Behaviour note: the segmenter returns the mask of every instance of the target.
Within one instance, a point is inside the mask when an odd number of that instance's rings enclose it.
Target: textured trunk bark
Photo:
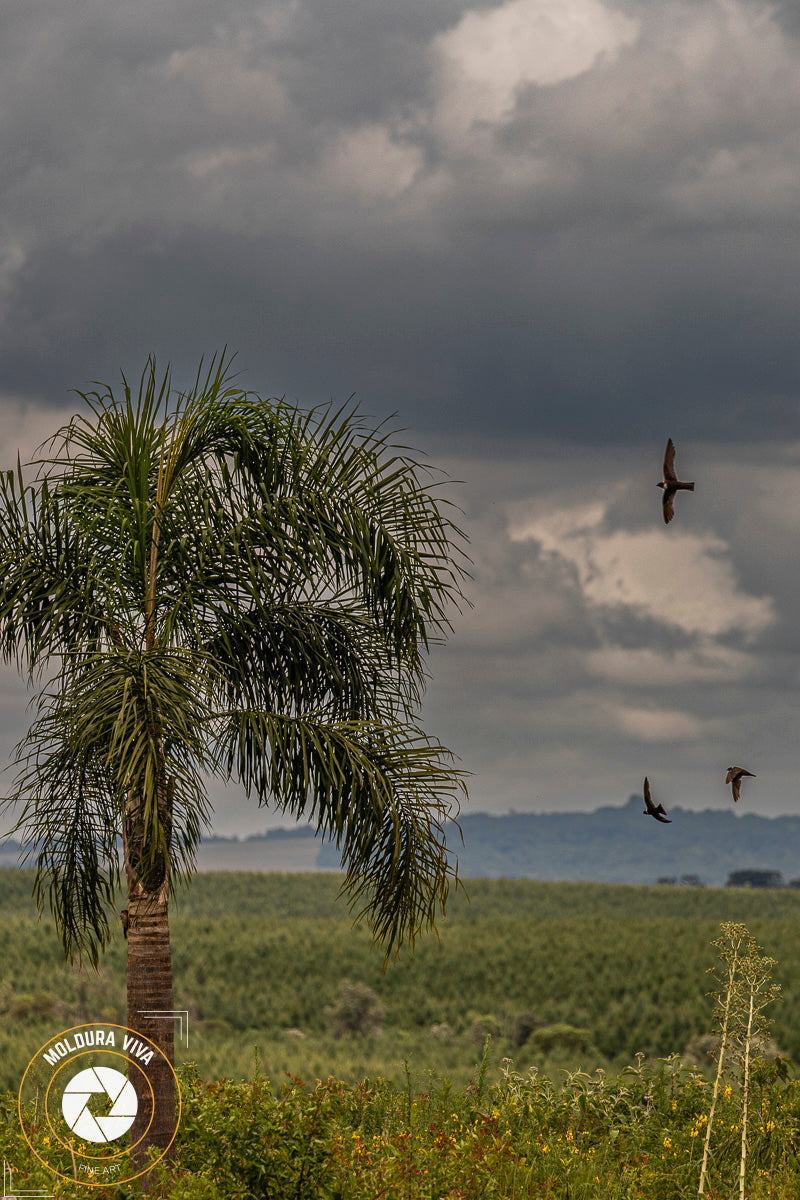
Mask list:
[[[146,1066],[146,1073],[139,1069],[135,1051],[129,1051],[129,1077],[136,1091],[138,1102],[137,1115],[129,1135],[132,1163],[142,1172],[148,1164],[148,1150],[153,1146],[160,1154],[169,1147],[161,1162],[170,1161],[173,1156],[172,1142],[176,1126],[176,1083],[174,1075],[174,1035],[172,970],[168,915],[169,883],[167,863],[163,854],[145,856],[139,808],[135,799],[130,798],[123,823],[123,848],[128,888],[127,939],[127,1027],[160,1048],[167,1061],[156,1054]],[[171,806],[168,786],[159,786],[160,818],[167,844],[171,844]],[[149,1176],[145,1173],[140,1182],[147,1188]]]
[[[136,1091],[139,1105],[136,1119],[130,1131],[131,1156],[137,1170],[143,1170],[147,1163],[147,1149],[152,1146],[163,1152],[173,1139],[176,1122],[175,1076],[167,1063],[174,1064],[174,1020],[168,1015],[173,1009],[172,969],[168,917],[168,889],[165,883],[157,892],[146,894],[138,884],[128,900],[129,922],[127,945],[127,1026],[160,1048],[167,1060],[166,1064],[157,1054],[148,1065],[145,1078],[135,1064],[130,1067],[129,1075]],[[128,1055],[133,1065],[137,1060],[134,1053]],[[168,1150],[167,1161],[173,1156]]]

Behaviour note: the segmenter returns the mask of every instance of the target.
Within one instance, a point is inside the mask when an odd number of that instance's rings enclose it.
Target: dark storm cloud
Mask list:
[[[312,401],[357,393],[372,411],[395,411],[420,429],[529,430],[539,437],[639,439],[669,403],[674,430],[686,437],[737,438],[796,434],[798,254],[798,89],[794,35],[757,2],[605,6],[597,0],[570,0],[563,29],[548,32],[541,0],[513,0],[490,8],[409,3],[387,9],[359,2],[212,6],[173,0],[136,9],[103,3],[11,5],[2,46],[3,221],[0,249],[3,314],[0,336],[0,385],[8,392],[52,398],[87,379],[132,369],[153,349],[188,373],[201,353],[226,343],[239,350],[251,386]],[[512,33],[532,28],[531,53],[514,58]]]
[[[202,354],[226,344],[238,350],[248,386],[311,403],[356,392],[370,410],[396,411],[420,429],[530,430],[539,436],[638,440],[661,422],[660,406],[677,437],[728,438],[799,433],[794,385],[800,366],[800,342],[796,337],[791,266],[777,254],[773,272],[764,271],[764,255],[754,257],[763,276],[737,290],[731,277],[748,275],[743,256],[736,265],[676,261],[676,251],[649,249],[637,272],[623,266],[624,243],[602,263],[589,243],[563,250],[525,248],[532,263],[508,279],[515,255],[506,244],[493,255],[376,252],[362,259],[348,247],[310,245],[297,237],[261,237],[255,245],[246,235],[138,227],[83,249],[54,244],[32,253],[17,275],[3,330],[0,366],[7,390],[54,398],[92,378],[115,379],[120,367],[135,371],[151,350],[188,373]],[[602,279],[617,281],[602,302]],[[530,295],[520,280],[530,277]]]
[[[798,724],[797,546],[800,343],[800,84],[797,10],[749,0],[497,0],[493,3],[349,0],[250,1],[8,0],[0,51],[0,436],[26,454],[76,402],[68,390],[137,374],[151,351],[188,383],[200,357],[226,345],[237,351],[242,385],[307,405],[356,395],[364,410],[413,429],[411,439],[467,483],[455,492],[472,538],[474,607],[456,619],[451,643],[435,653],[424,722],[473,770],[472,807],[580,807],[622,802],[648,772],[684,804],[730,803],[715,770],[741,758],[757,772],[761,811],[792,811]],[[676,440],[679,467],[698,484],[666,531],[656,485],[667,435]],[[8,749],[25,729],[24,697],[7,670],[0,677],[1,738]],[[226,797],[228,829],[260,828],[240,804]]]

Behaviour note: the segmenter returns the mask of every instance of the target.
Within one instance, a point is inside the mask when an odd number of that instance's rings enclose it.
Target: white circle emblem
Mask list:
[[[136,1092],[131,1082],[121,1073],[113,1068],[98,1066],[79,1071],[64,1088],[61,1104],[63,1116],[72,1132],[85,1141],[101,1143],[111,1142],[125,1134],[133,1124],[138,1108]],[[103,1092],[113,1103],[106,1115],[93,1115],[87,1107],[90,1096]]]

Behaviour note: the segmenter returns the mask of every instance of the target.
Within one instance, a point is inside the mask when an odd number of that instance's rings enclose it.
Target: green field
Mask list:
[[[491,1196],[550,1200],[676,1200],[696,1194],[712,1100],[709,1060],[682,1052],[715,1027],[709,970],[717,962],[712,943],[723,921],[743,921],[777,964],[773,977],[784,989],[772,1012],[774,1041],[782,1053],[800,1059],[800,893],[480,880],[453,898],[439,931],[383,970],[366,930],[353,928],[332,875],[199,875],[176,907],[172,921],[176,1008],[190,1011],[189,1046],[178,1049],[183,1107],[174,1175],[151,1193],[176,1200],[285,1200],[481,1200]],[[124,943],[119,932],[98,973],[65,966],[53,927],[32,910],[30,872],[0,871],[0,1152],[16,1172],[16,1186],[74,1196],[75,1184],[57,1183],[35,1160],[19,1131],[14,1093],[27,1060],[54,1031],[94,1018],[125,1022]],[[800,1169],[800,1090],[790,1062],[756,1062],[749,1090],[746,1194],[752,1200],[795,1200]],[[743,1078],[734,1061],[721,1089],[708,1162],[708,1197],[738,1196]],[[49,1128],[33,1114],[37,1139],[49,1143]],[[121,1200],[124,1189],[101,1188],[93,1195]]]
[[[189,1046],[177,1048],[178,1061],[193,1061],[205,1078],[249,1076],[255,1045],[276,1091],[288,1074],[312,1080],[333,1075],[348,1082],[380,1074],[400,1084],[406,1061],[419,1078],[432,1071],[462,1085],[470,1075],[487,1033],[492,1035],[489,1078],[497,1079],[504,1056],[520,1067],[619,1067],[641,1052],[651,1058],[679,1052],[711,1027],[707,972],[713,958],[709,945],[723,920],[743,920],[777,963],[776,977],[784,992],[774,1011],[774,1038],[782,1053],[800,1060],[800,900],[799,892],[539,883],[531,881],[473,881],[452,898],[438,938],[430,934],[382,971],[382,957],[364,928],[353,928],[334,875],[200,874],[175,906],[172,925],[176,1009],[189,1010]],[[99,971],[66,967],[50,918],[37,919],[30,897],[31,877],[27,872],[0,870],[0,1090],[15,1088],[27,1060],[52,1029],[95,1018],[125,1022],[124,941],[118,931]]]

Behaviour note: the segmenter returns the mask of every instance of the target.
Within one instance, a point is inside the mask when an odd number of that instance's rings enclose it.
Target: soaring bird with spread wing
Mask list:
[[[669,438],[666,446],[663,465],[663,481],[657,484],[663,491],[662,505],[664,520],[667,524],[671,521],[674,515],[674,507],[673,503],[675,495],[678,490],[687,490],[694,491],[695,486],[694,482],[682,482],[678,480],[674,470],[675,447],[671,438]]]
[[[755,777],[754,773],[752,773],[743,768],[732,766],[728,768],[725,783],[731,785],[733,798],[734,802],[739,801],[741,781],[744,776]]]

